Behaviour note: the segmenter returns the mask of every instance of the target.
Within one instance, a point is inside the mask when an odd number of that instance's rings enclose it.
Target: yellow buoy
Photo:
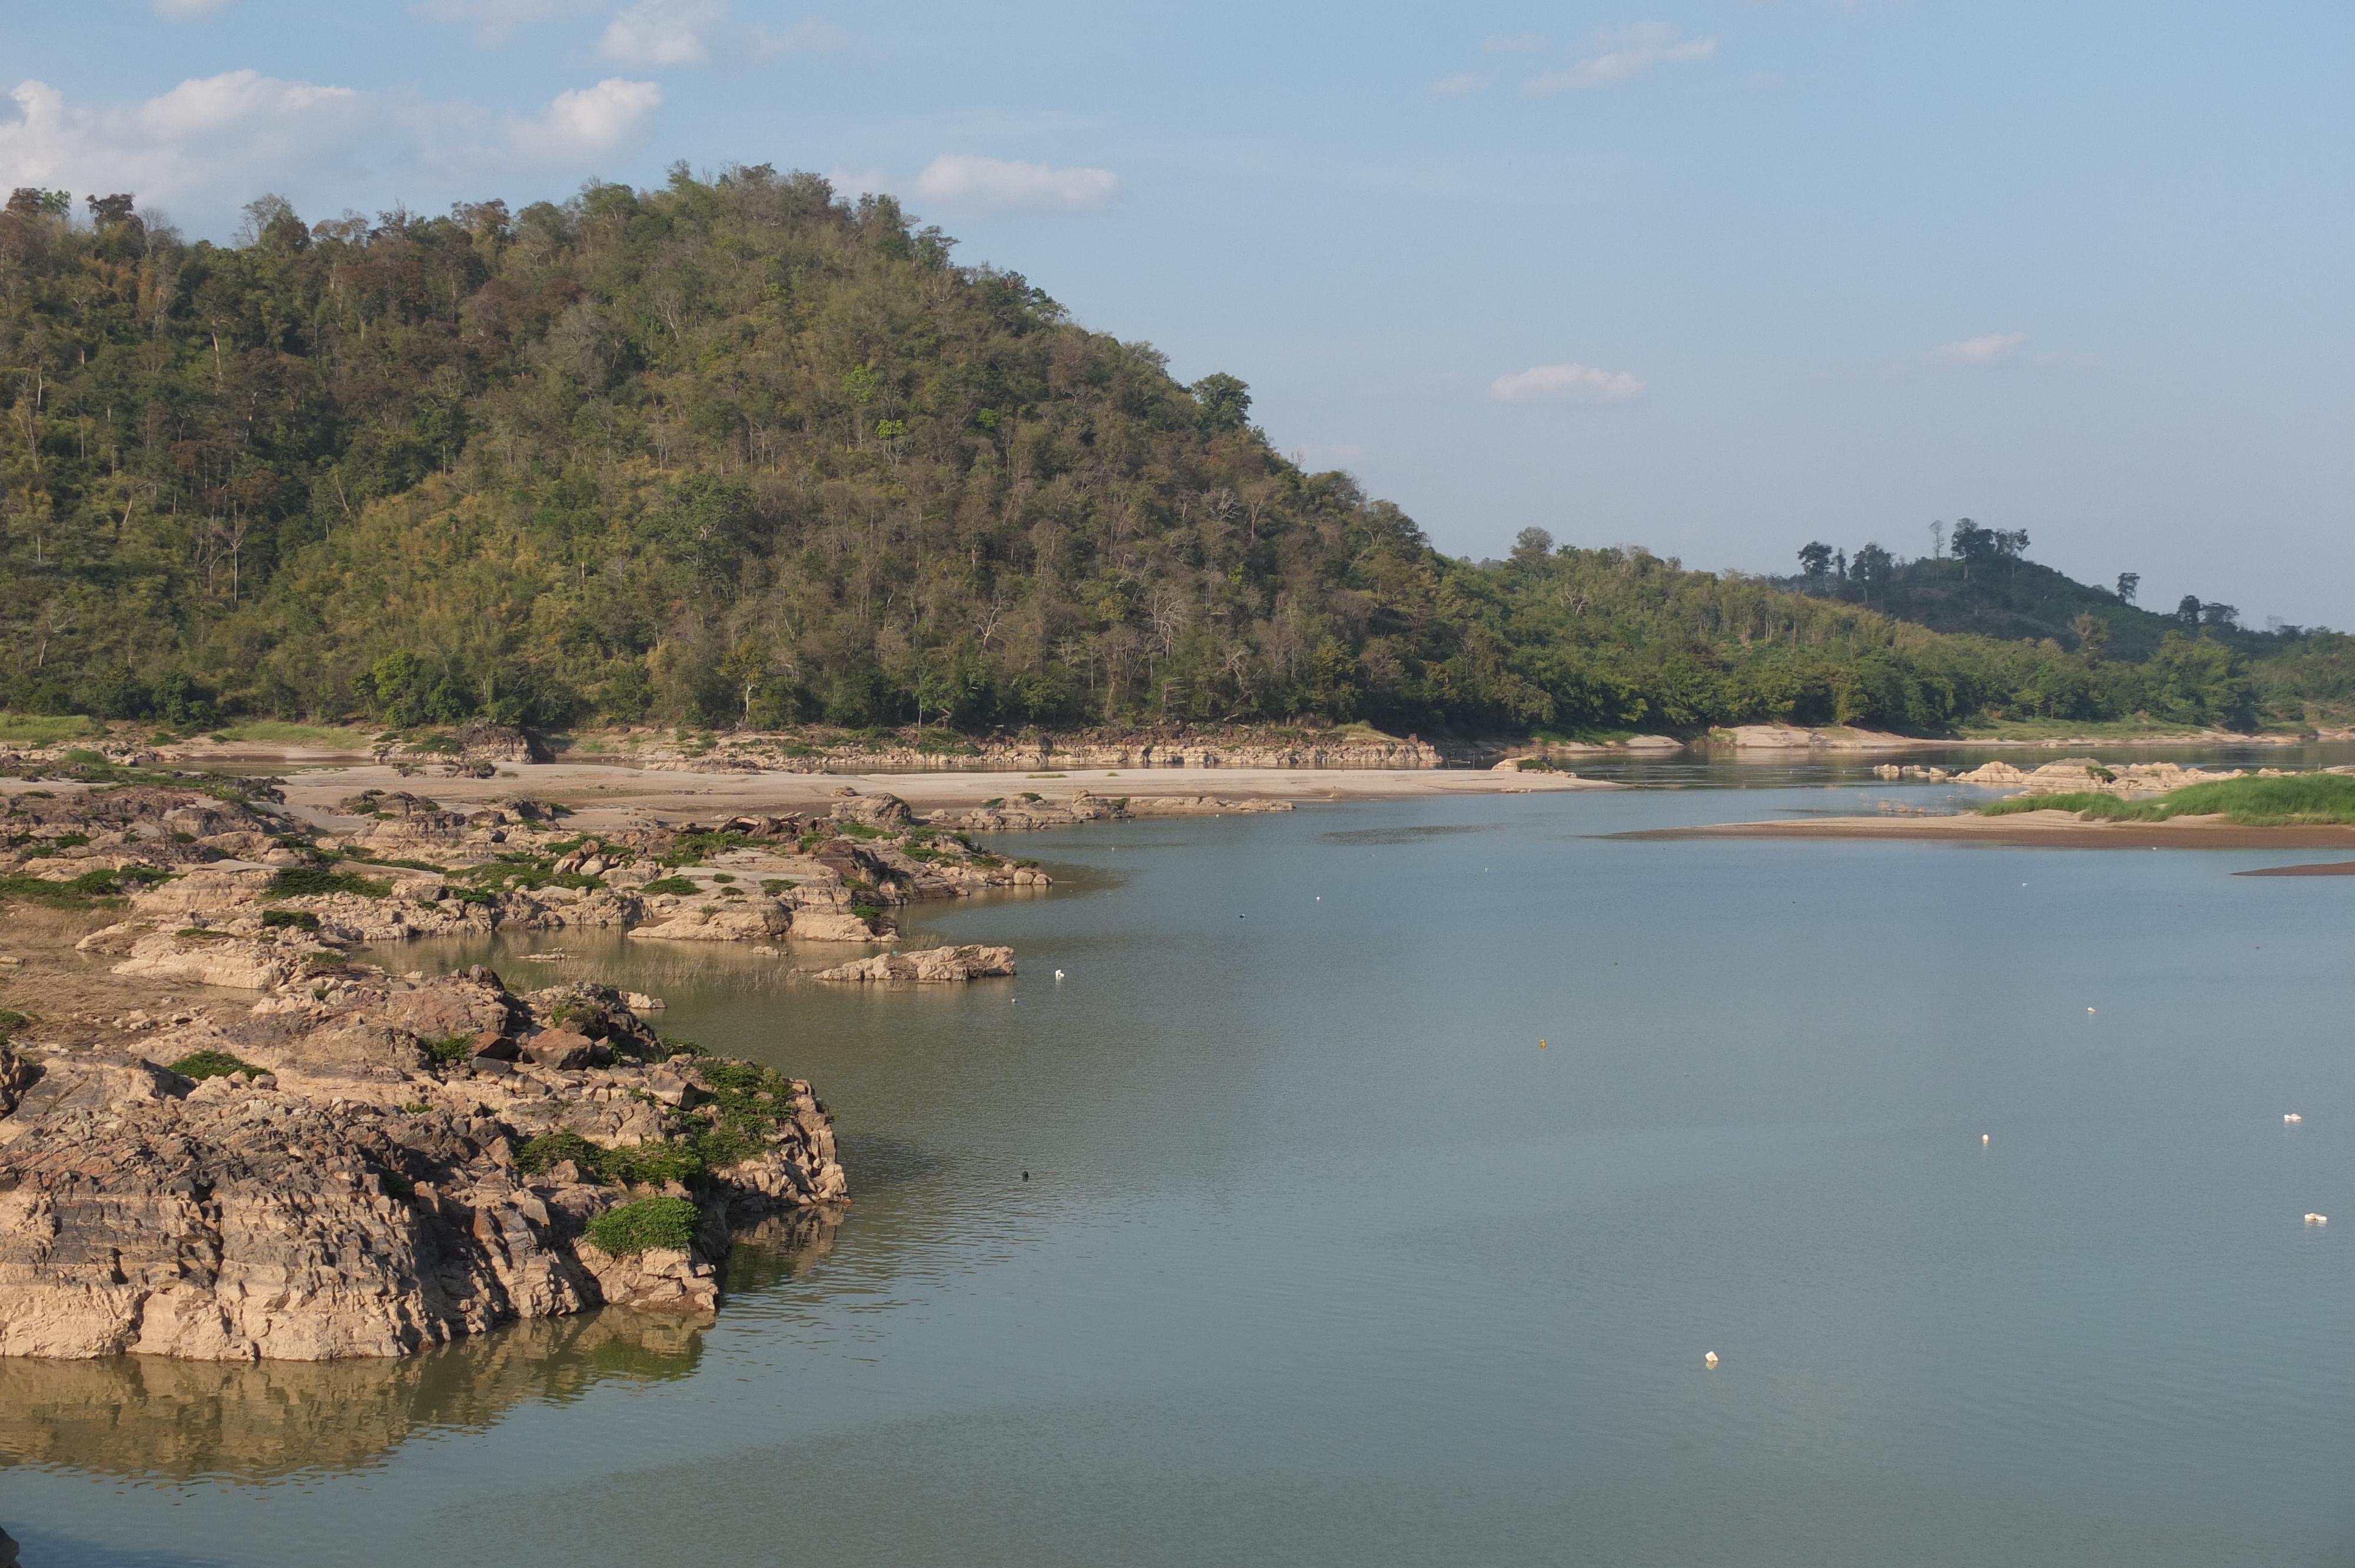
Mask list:
[[[1541,1038],[1540,1042],[1540,1047],[1542,1051],[1547,1048],[1547,1041]]]

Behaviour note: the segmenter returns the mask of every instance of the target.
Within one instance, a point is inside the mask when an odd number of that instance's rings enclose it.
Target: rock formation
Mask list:
[[[56,1054],[36,1064],[0,1047],[0,1082],[13,1106],[0,1120],[0,1355],[82,1358],[129,1351],[222,1361],[402,1355],[506,1321],[560,1316],[606,1303],[691,1313],[711,1309],[731,1224],[766,1213],[821,1208],[847,1201],[828,1115],[807,1084],[751,1064],[669,1053],[615,992],[575,985],[517,997],[486,969],[437,980],[400,980],[360,969],[304,991],[267,996],[232,1026],[194,1021],[143,1041],[145,1054]],[[600,1231],[600,1216],[663,1218],[653,1243],[631,1245],[628,1225]]]
[[[819,980],[854,982],[901,980],[927,982],[961,982],[981,978],[1013,976],[1017,971],[1011,948],[967,945],[879,954],[818,972]]]

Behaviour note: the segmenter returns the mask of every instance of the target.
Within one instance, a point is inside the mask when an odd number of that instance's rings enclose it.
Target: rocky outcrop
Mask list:
[[[858,982],[883,981],[963,982],[981,978],[1009,977],[1017,973],[1012,948],[968,945],[880,954],[821,971],[815,978],[826,981]]]
[[[1958,783],[2015,787],[2024,795],[2098,793],[2129,800],[2164,794],[2190,785],[2249,776],[2239,770],[2202,770],[2168,762],[2106,765],[2090,758],[2072,758],[2046,763],[2030,771],[1999,760],[1991,761],[1954,778]],[[2280,777],[2280,769],[2258,769],[2257,777]]]
[[[828,1115],[806,1084],[751,1065],[667,1054],[615,992],[573,985],[517,998],[485,969],[415,984],[368,975],[262,1001],[240,1023],[187,1022],[146,1042],[147,1056],[58,1054],[27,1073],[13,1053],[0,1065],[14,1107],[0,1121],[0,1355],[80,1358],[133,1351],[208,1361],[402,1355],[506,1321],[560,1316],[605,1303],[700,1313],[718,1301],[717,1261],[737,1220],[847,1201]],[[593,1222],[625,1203],[669,1193],[700,1214],[690,1239],[607,1252]],[[196,1082],[161,1064],[204,1051],[241,1065]]]

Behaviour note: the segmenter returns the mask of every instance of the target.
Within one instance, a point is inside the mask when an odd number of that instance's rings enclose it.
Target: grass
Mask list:
[[[169,1064],[169,1070],[185,1077],[197,1080],[226,1076],[240,1072],[257,1076],[265,1070],[253,1065],[225,1051],[209,1049],[197,1052]]]
[[[51,716],[0,713],[0,744],[50,747],[65,739],[103,737],[108,733],[105,725],[80,715]]]
[[[475,1035],[463,1031],[440,1036],[421,1038],[420,1043],[433,1061],[447,1064],[465,1061],[471,1054]]]
[[[373,737],[368,730],[340,726],[318,726],[264,720],[240,723],[215,733],[214,738],[234,744],[291,744],[336,747],[357,752],[368,751]]]
[[[639,892],[644,896],[673,895],[688,896],[701,892],[700,885],[691,879],[681,876],[668,876],[646,883],[640,887]]]
[[[698,1221],[698,1210],[688,1200],[674,1197],[654,1197],[634,1201],[593,1217],[587,1226],[588,1238],[605,1252],[617,1257],[634,1255],[650,1250],[690,1250]]]
[[[338,894],[352,894],[372,898],[386,898],[392,889],[389,883],[364,877],[351,872],[336,872],[321,867],[286,867],[277,871],[261,896],[266,900]]]
[[[66,881],[55,881],[17,874],[0,874],[0,898],[21,898],[52,908],[90,907],[93,903],[119,898],[130,888],[149,886],[170,878],[170,874],[144,867],[132,867],[118,871],[95,870]]]
[[[2302,774],[2274,778],[2245,778],[2190,785],[2154,799],[2129,801],[2098,792],[2016,797],[1982,807],[1982,814],[2000,815],[2043,810],[2073,810],[2084,820],[2162,821],[2179,816],[2221,814],[2236,826],[2271,826],[2318,824],[2355,824],[2355,775]]]

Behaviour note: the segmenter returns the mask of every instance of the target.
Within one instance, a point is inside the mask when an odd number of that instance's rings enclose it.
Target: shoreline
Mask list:
[[[1455,769],[1174,768],[977,772],[821,774],[773,772],[683,773],[560,762],[534,765],[514,778],[402,778],[389,765],[372,763],[290,775],[282,786],[288,808],[306,816],[330,813],[335,800],[364,789],[428,790],[436,799],[482,805],[522,792],[571,808],[576,829],[617,828],[633,817],[701,816],[829,805],[847,788],[863,795],[897,795],[917,812],[981,808],[986,800],[1038,794],[1046,806],[1063,806],[1077,797],[1103,801],[1127,798],[1132,816],[1219,814],[1221,804],[1275,801],[1297,803],[1472,794],[1512,794],[1629,788],[1615,781],[1582,779],[1564,773]]]
[[[1611,836],[1636,840],[1723,838],[1886,840],[1961,842],[2008,845],[2128,849],[2355,848],[2355,826],[2330,824],[2250,827],[2212,818],[2179,817],[2161,821],[2084,821],[2075,812],[2053,810],[1998,816],[1906,817],[1857,816],[1738,822],[1646,830]]]

